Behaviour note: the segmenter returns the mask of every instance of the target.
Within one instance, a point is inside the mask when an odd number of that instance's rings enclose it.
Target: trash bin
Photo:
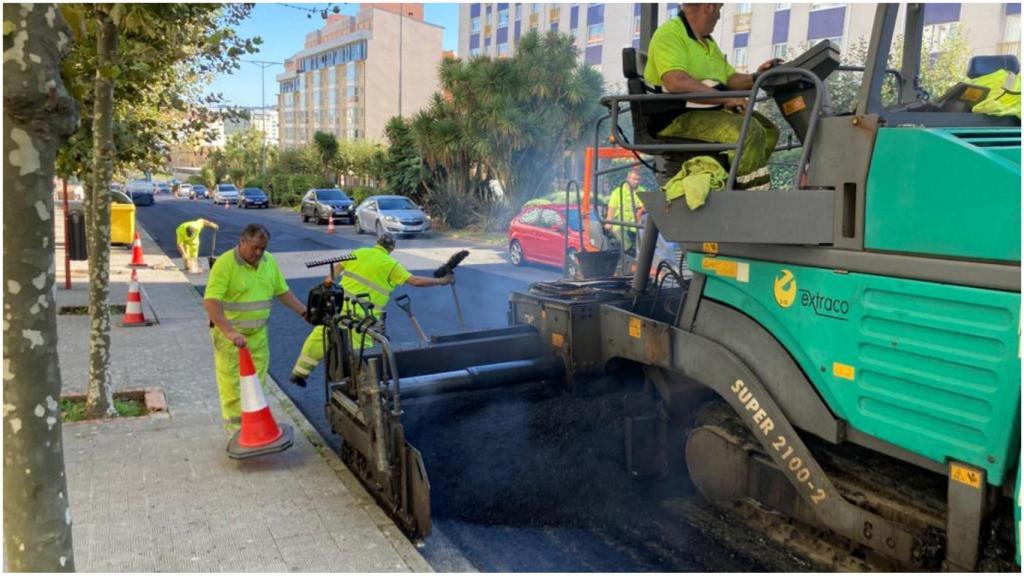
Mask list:
[[[86,225],[85,213],[83,209],[78,208],[69,210],[66,224],[67,228],[67,246],[64,247],[69,256],[69,260],[80,261],[87,260]]]
[[[111,231],[111,244],[118,244],[131,245],[134,239],[135,215],[135,208],[134,204],[113,203],[110,205]]]

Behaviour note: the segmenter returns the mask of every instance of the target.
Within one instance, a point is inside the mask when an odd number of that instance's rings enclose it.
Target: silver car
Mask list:
[[[367,197],[357,208],[355,212],[355,227],[357,233],[373,232],[380,236],[385,231],[397,234],[413,235],[431,231],[431,217],[427,214],[408,198],[403,196],[380,195]]]

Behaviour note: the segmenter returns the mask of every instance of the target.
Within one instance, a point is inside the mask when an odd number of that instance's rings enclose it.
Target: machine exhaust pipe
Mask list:
[[[467,391],[484,390],[516,385],[533,381],[560,379],[564,377],[565,365],[560,357],[552,355],[532,359],[511,361],[469,367],[458,370],[426,375],[401,378],[401,396],[402,400]]]

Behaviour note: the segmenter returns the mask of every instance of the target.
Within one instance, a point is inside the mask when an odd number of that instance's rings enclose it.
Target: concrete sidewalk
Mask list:
[[[430,566],[371,498],[268,375],[268,401],[276,419],[296,427],[295,445],[285,452],[247,461],[230,460],[225,452],[228,436],[220,427],[220,413],[207,320],[197,291],[148,235],[140,229],[147,267],[138,272],[148,302],[147,319],[155,313],[160,323],[144,328],[120,328],[120,314],[112,314],[110,370],[115,391],[160,388],[166,399],[167,413],[138,418],[65,424],[63,437],[77,571],[106,572],[359,572],[432,571]],[[89,316],[62,314],[58,318],[60,364],[65,394],[84,393],[88,382]],[[87,262],[71,262],[72,290],[64,290],[63,212],[58,204],[56,215],[57,310],[88,305]],[[112,246],[110,272],[112,306],[126,303],[131,250]]]

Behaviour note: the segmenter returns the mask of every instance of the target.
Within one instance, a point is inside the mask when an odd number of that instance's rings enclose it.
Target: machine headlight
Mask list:
[[[398,217],[386,215],[384,217],[383,215],[383,220],[390,223],[398,223],[399,221]]]

